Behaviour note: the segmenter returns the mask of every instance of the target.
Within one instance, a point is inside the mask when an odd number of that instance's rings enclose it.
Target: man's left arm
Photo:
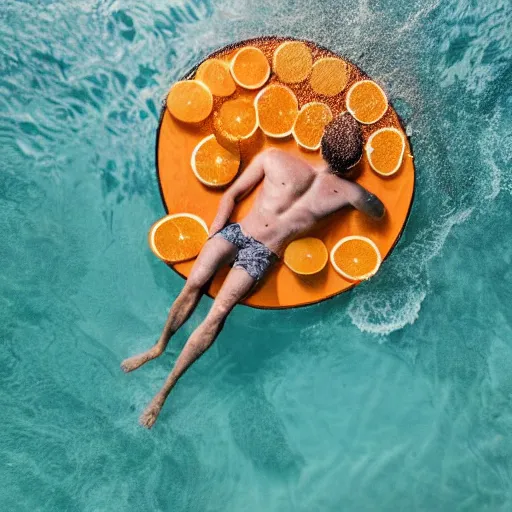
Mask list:
[[[383,218],[385,214],[385,207],[378,197],[368,191],[363,187],[352,181],[348,199],[351,205],[355,207],[357,210],[361,211],[371,217],[379,220]]]

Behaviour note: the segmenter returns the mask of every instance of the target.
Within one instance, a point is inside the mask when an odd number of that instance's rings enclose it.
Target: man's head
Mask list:
[[[359,161],[362,155],[363,145],[362,131],[358,123],[352,116],[347,113],[343,113],[332,121],[326,126],[324,134],[321,141],[322,156],[329,165],[332,171],[340,177],[346,177],[350,175],[353,166]]]

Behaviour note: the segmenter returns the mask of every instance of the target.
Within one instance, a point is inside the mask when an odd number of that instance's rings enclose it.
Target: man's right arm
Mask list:
[[[382,219],[385,214],[385,207],[378,197],[368,191],[363,187],[356,183],[352,183],[348,199],[351,205],[360,211],[375,219]]]
[[[237,202],[243,199],[264,177],[264,165],[265,151],[255,157],[241,175],[223,195],[220,202],[217,214],[210,228],[210,236],[222,229],[228,220]]]

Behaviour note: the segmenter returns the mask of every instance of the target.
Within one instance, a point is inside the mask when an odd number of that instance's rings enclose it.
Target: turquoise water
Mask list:
[[[3,0],[0,12],[0,252],[2,271],[0,277],[0,509],[8,511],[455,511],[509,511],[512,506],[512,277],[511,265],[512,9],[507,0],[320,1],[234,1],[23,1]],[[211,305],[206,297],[186,327],[174,338],[165,356],[128,377],[118,369],[121,359],[154,343],[182,280],[153,257],[146,244],[147,227],[164,213],[154,172],[154,142],[160,104],[168,86],[208,52],[230,41],[271,33],[306,37],[347,55],[386,87],[411,136],[417,167],[417,189],[414,207],[403,238],[376,278],[349,293],[314,307],[284,312],[235,309],[215,347],[189,371],[173,392],[155,428],[149,432],[137,426],[137,416],[162,383],[185,340]]]

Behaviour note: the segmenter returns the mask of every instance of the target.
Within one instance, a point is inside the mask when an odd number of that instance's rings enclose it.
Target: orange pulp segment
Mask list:
[[[206,85],[200,81],[196,80],[183,80],[175,83],[171,88],[167,97],[166,105],[169,111],[174,117],[180,121],[188,123],[197,123],[202,121],[210,115],[213,107],[213,99],[212,94]]]
[[[365,148],[368,161],[373,170],[379,174],[385,176],[390,176],[397,172],[401,165],[405,149],[405,138],[402,132],[393,127],[387,127],[378,130],[371,134],[366,144]]]
[[[204,83],[209,89],[213,95],[223,97],[229,96],[235,92],[236,86],[229,69],[229,64],[221,59],[211,58],[203,62],[196,71],[195,79]]]
[[[298,114],[298,102],[296,97],[292,90],[283,85],[277,84],[271,84],[259,92],[255,99],[255,104],[259,126],[266,135],[279,138],[288,136],[292,133],[293,127]]]
[[[321,141],[325,127],[333,118],[330,108],[325,104],[318,102],[311,102],[303,106],[298,115],[295,121],[293,129],[293,135],[298,145],[306,149],[314,151],[320,149]]]
[[[230,67],[232,76],[236,83],[242,87],[248,89],[258,89],[264,85],[270,76],[270,66],[267,59],[261,50],[252,46],[246,46],[237,51],[231,62]]]
[[[385,113],[388,107],[388,102],[385,93],[378,84],[370,80],[363,80],[352,85],[348,91],[346,99],[346,105],[347,109],[354,118],[361,123],[366,124],[371,124],[377,122]]]
[[[177,213],[179,214],[168,215],[156,222],[150,229],[148,239],[150,247],[154,254],[159,258],[168,263],[174,263],[191,259],[197,256],[208,237],[208,229],[206,224],[203,219],[195,215],[187,213]]]
[[[230,183],[236,176],[238,172],[240,164],[240,157],[238,152],[231,152],[219,144],[214,135],[209,135],[199,142],[192,153],[191,160],[191,166],[195,175],[200,182],[209,187],[223,187]]]
[[[303,275],[311,275],[320,272],[325,266],[328,260],[328,252],[324,243],[319,239],[311,237],[305,237],[291,242],[286,248],[284,254],[284,262],[289,269],[298,274]]]
[[[343,277],[350,281],[359,281],[367,279],[374,275],[380,267],[381,261],[381,257],[380,252],[376,245],[371,239],[361,236],[348,236],[337,242],[331,251],[330,257],[331,263],[336,271]]]
[[[349,69],[347,63],[340,58],[326,57],[316,61],[313,66],[310,80],[310,84],[314,92],[321,95],[328,96],[333,96],[341,92],[347,85],[349,78]]]
[[[278,46],[273,55],[273,69],[281,82],[286,83],[298,83],[303,81],[310,75],[312,67],[312,56],[311,51],[305,43],[298,41],[287,41]]]
[[[249,139],[256,131],[258,126],[254,104],[250,99],[241,98],[224,102],[220,108],[214,115],[214,132],[218,142],[223,146],[231,151],[235,151],[239,149],[239,141]]]

